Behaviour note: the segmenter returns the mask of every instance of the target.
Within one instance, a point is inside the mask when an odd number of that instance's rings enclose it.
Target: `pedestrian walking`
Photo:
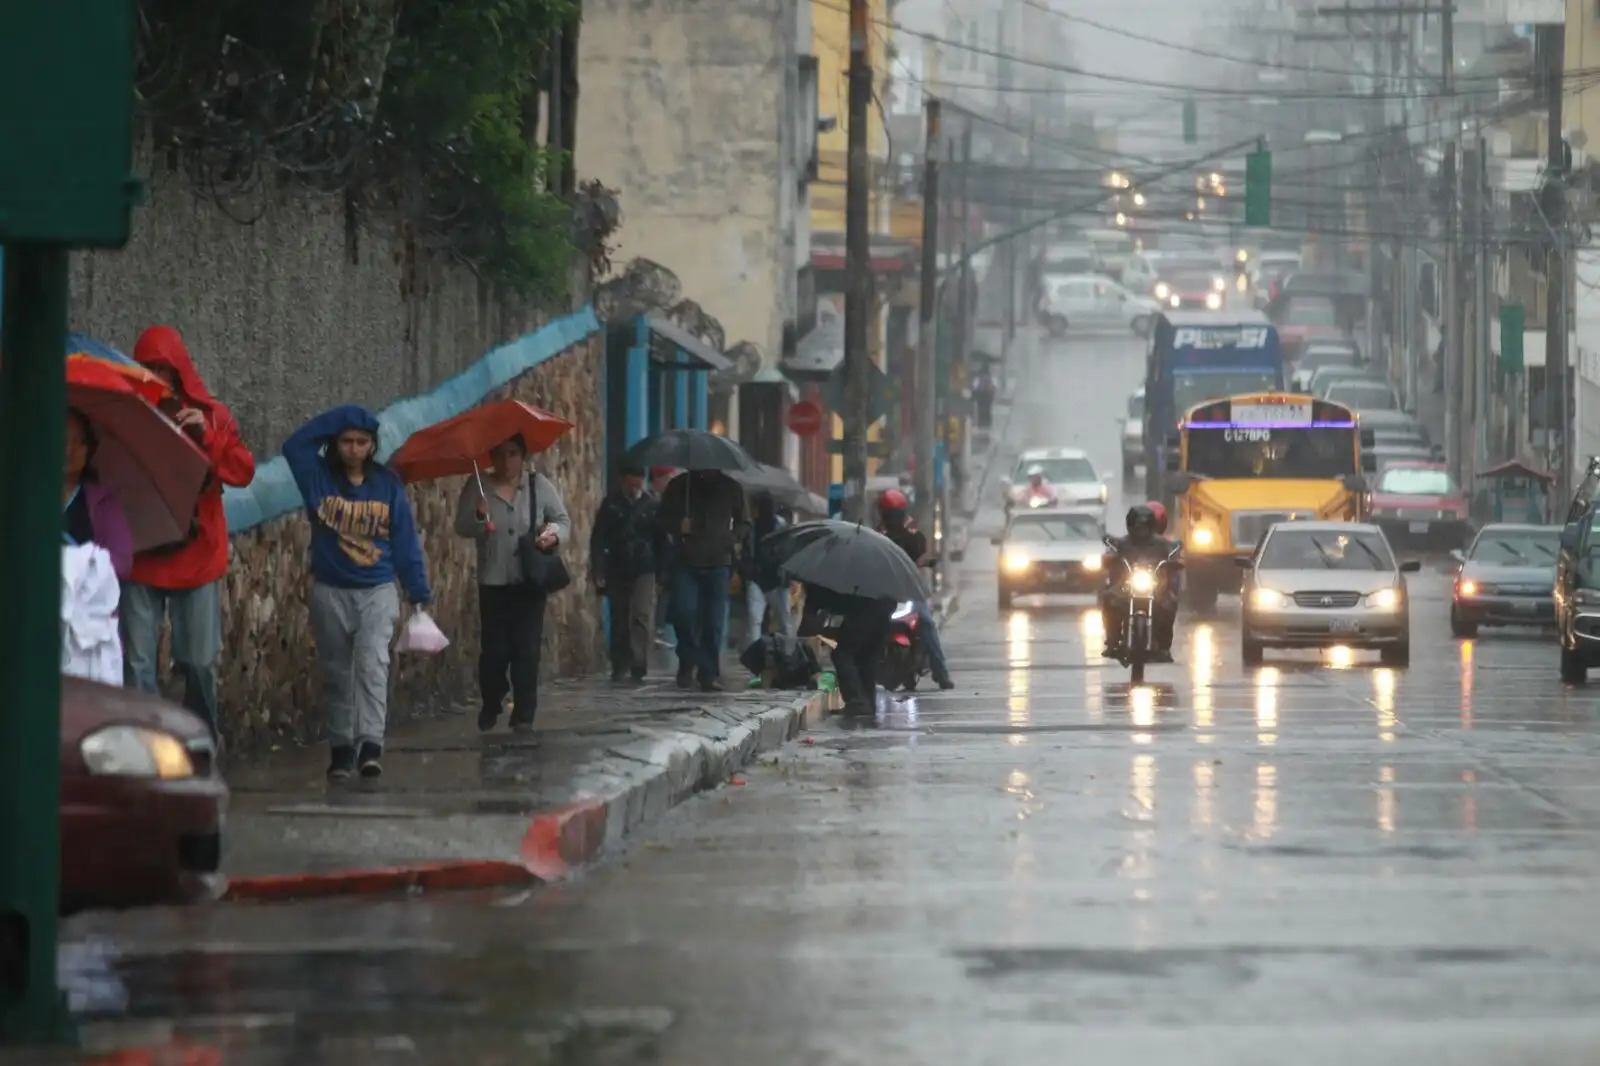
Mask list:
[[[992,415],[996,392],[996,385],[990,362],[983,362],[975,374],[971,387],[971,391],[974,403],[977,426],[981,431],[988,433],[992,426]]]
[[[310,419],[285,442],[282,452],[299,489],[311,524],[310,565],[313,581],[309,604],[311,628],[320,661],[323,703],[330,737],[329,780],[343,781],[358,771],[363,778],[380,777],[386,727],[391,647],[400,613],[397,577],[413,607],[420,609],[432,600],[427,570],[411,506],[401,479],[375,458],[378,441],[378,418],[361,406],[344,404]]]
[[[481,645],[478,668],[480,696],[479,729],[485,733],[495,728],[508,694],[512,697],[511,729],[517,732],[531,731],[537,710],[544,621],[548,592],[528,578],[523,544],[529,537],[536,551],[553,552],[570,537],[571,523],[565,504],[554,483],[528,465],[525,439],[519,434],[497,445],[490,453],[492,469],[484,479],[468,478],[458,502],[455,531],[476,543]]]
[[[654,635],[657,585],[664,554],[665,535],[659,523],[659,499],[646,488],[644,469],[635,466],[622,469],[618,486],[599,504],[590,538],[592,578],[596,590],[610,603],[610,651],[613,682],[630,675],[636,682],[647,677],[648,658]]]
[[[770,607],[777,630],[785,640],[786,646],[796,636],[796,628],[790,609],[790,583],[764,539],[789,524],[778,512],[771,493],[762,493],[755,497],[749,549],[743,573],[749,629],[747,645],[761,639],[766,613]]]
[[[212,471],[202,491],[185,537],[172,544],[137,553],[122,588],[119,611],[128,686],[158,692],[158,649],[162,623],[171,620],[171,660],[184,681],[183,706],[206,720],[219,746],[221,739],[216,670],[221,648],[221,583],[229,564],[228,532],[222,496],[224,486],[245,487],[254,479],[255,462],[229,409],[207,390],[178,331],[165,325],[148,328],[134,346],[134,360],[166,381],[174,396],[167,413],[208,458]]]
[[[672,557],[675,547],[675,537],[671,530],[665,530],[662,558],[658,561],[659,577],[656,594],[655,625],[655,643],[663,647],[674,648],[676,644],[670,624],[670,580]],[[650,491],[658,501],[663,497],[667,486],[679,472],[676,468],[668,466],[655,466],[650,469]]]
[[[677,683],[680,688],[691,688],[697,680],[703,692],[721,691],[721,651],[724,645],[732,569],[737,549],[745,537],[747,525],[744,490],[735,480],[718,470],[695,470],[677,476],[668,486],[661,502],[661,527],[676,538],[670,589],[679,663]]]

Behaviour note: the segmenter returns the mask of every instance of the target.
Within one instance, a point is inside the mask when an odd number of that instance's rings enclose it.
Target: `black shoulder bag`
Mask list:
[[[530,506],[530,528],[518,540],[516,554],[523,583],[547,595],[563,590],[572,583],[571,574],[556,549],[542,549],[537,544],[538,533],[542,525],[537,494],[538,473],[529,473]]]

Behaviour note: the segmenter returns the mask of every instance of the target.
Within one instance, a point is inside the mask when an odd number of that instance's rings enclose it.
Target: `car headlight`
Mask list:
[[[1171,294],[1171,290],[1169,285],[1163,282],[1155,284],[1154,293],[1158,300],[1166,300]]]
[[[1155,582],[1154,576],[1150,571],[1142,569],[1136,569],[1131,574],[1128,580],[1129,589],[1134,593],[1147,594],[1154,590]]]
[[[1458,596],[1463,597],[1472,597],[1477,595],[1479,591],[1479,587],[1476,581],[1469,580],[1464,580],[1458,583],[1456,591]]]
[[[1033,561],[1027,554],[1013,551],[1004,553],[1002,560],[1002,566],[1009,573],[1019,573],[1027,571],[1031,566]]]
[[[1220,293],[1224,291],[1226,287],[1226,279],[1220,276],[1213,277],[1213,288],[1215,292]]]
[[[1240,263],[1244,263],[1248,261],[1249,257],[1249,252],[1243,248],[1236,251],[1236,261]]]
[[[1169,305],[1173,308],[1177,308],[1181,306],[1181,300],[1180,296],[1176,294],[1172,294],[1169,298]]]
[[[1222,305],[1222,297],[1220,293],[1214,291],[1206,296],[1205,303],[1207,308],[1213,310],[1219,310]]]
[[[1378,610],[1391,611],[1398,609],[1401,601],[1401,596],[1399,590],[1394,588],[1384,588],[1371,593],[1367,598],[1370,606]]]
[[[1108,486],[1101,484],[1098,495],[1099,501],[1101,504],[1108,502],[1109,494]]]
[[[112,776],[177,780],[194,776],[194,765],[183,743],[171,734],[135,726],[113,725],[91,734],[80,742],[80,752],[90,773],[97,776]]]
[[[1282,593],[1272,589],[1258,587],[1251,592],[1251,605],[1258,609],[1267,610],[1280,609],[1289,605],[1289,598]]]
[[[1097,572],[1101,570],[1103,566],[1103,558],[1097,555],[1085,558],[1082,562],[1082,566],[1086,571]]]
[[[1201,548],[1207,547],[1214,543],[1215,537],[1213,531],[1207,528],[1196,528],[1191,535],[1191,540],[1194,545]]]

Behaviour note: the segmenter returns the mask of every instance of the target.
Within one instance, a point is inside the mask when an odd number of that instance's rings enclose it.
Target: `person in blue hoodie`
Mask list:
[[[376,460],[378,420],[363,407],[345,404],[310,419],[285,442],[282,452],[300,491],[311,523],[310,566],[314,582],[309,603],[312,632],[320,658],[331,748],[329,780],[346,780],[355,772],[366,778],[379,777],[386,722],[390,651],[400,610],[396,578],[418,610],[432,599],[414,516],[401,478]]]

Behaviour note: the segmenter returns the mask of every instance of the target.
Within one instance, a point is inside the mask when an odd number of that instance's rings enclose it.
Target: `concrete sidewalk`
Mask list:
[[[326,748],[280,752],[230,769],[233,803],[225,833],[224,869],[230,899],[280,899],[405,889],[477,887],[556,879],[594,859],[607,847],[692,794],[727,782],[758,753],[777,747],[826,714],[826,693],[746,689],[747,674],[737,670],[726,677],[727,692],[680,691],[666,671],[640,685],[614,684],[602,678],[550,681],[540,687],[540,709],[533,734],[513,735],[502,725],[489,735],[477,732],[474,708],[402,724],[388,739],[383,778],[334,786],[325,781]]]

